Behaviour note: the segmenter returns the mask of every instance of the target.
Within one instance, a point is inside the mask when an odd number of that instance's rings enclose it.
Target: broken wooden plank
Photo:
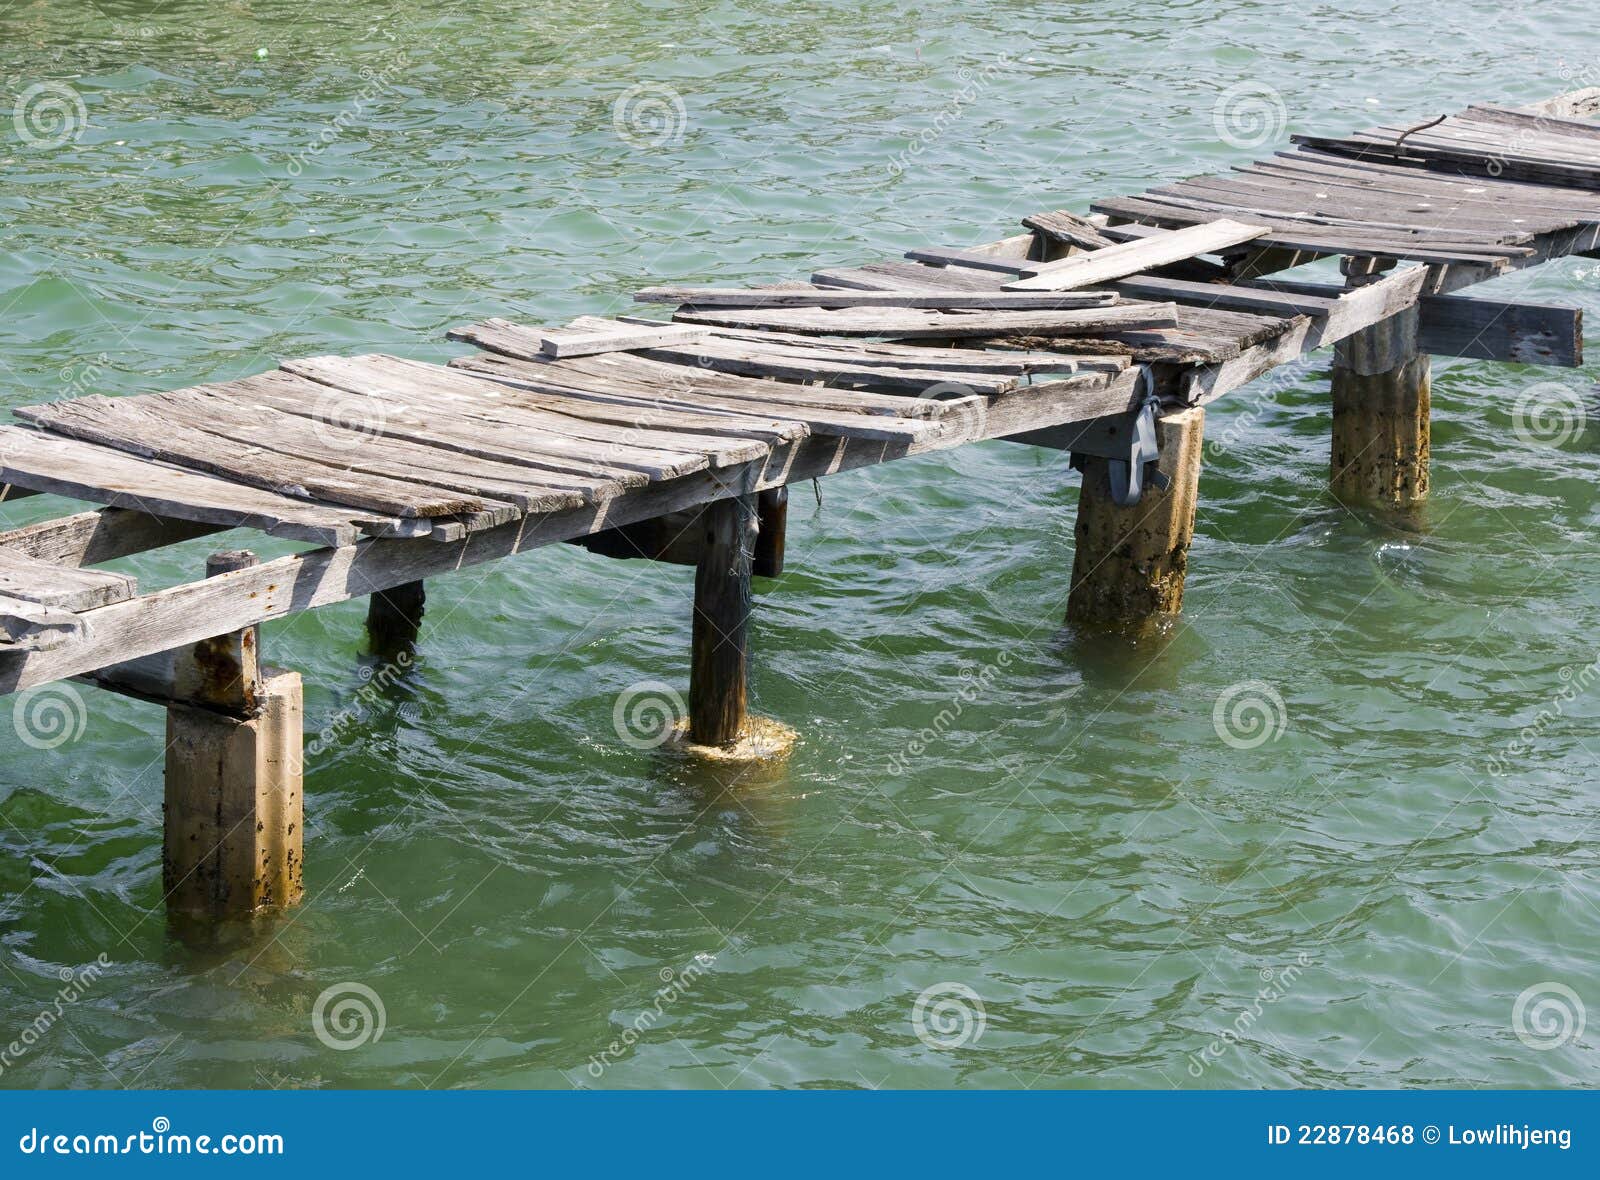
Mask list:
[[[680,310],[675,317],[687,322],[749,328],[767,327],[805,334],[943,339],[1016,335],[1045,337],[1106,334],[1124,330],[1177,325],[1176,310],[1171,304],[1125,303],[1109,307],[1059,311],[944,312],[918,309],[868,308],[833,310],[814,308],[761,310],[709,309]]]
[[[1006,290],[1060,290],[1085,287],[1135,274],[1155,267],[1236,246],[1269,233],[1268,227],[1222,219],[1137,242],[1105,247],[1043,265],[1035,275],[1006,284]]]
[[[1227,309],[1282,316],[1327,314],[1339,292],[1336,287],[1332,296],[1319,296],[1214,283],[1198,282],[1139,275],[1116,281],[1113,285],[1118,292],[1132,299],[1163,300],[1209,308]]]
[[[186,540],[222,531],[226,526],[154,516],[144,512],[109,507],[51,519],[0,532],[0,550],[8,550],[60,566],[80,566],[91,565],[179,543]]]
[[[88,635],[88,624],[75,614],[30,601],[0,596],[0,653],[21,653],[54,651],[71,641]]]
[[[1050,241],[1085,250],[1096,250],[1114,245],[1116,241],[1106,235],[1103,228],[1080,216],[1065,210],[1056,210],[1026,216],[1022,220],[1023,225],[1034,230]]]
[[[686,344],[704,337],[705,331],[678,325],[663,323],[652,327],[615,324],[613,330],[540,329],[540,347],[543,354],[556,358],[580,357],[647,347]]]
[[[710,287],[667,287],[646,288],[634,294],[637,301],[703,308],[878,307],[902,307],[938,310],[1059,310],[1109,306],[1119,301],[1115,292],[1099,291],[1040,292],[887,290],[879,291],[815,288],[742,290]]]
[[[56,565],[13,550],[0,548],[0,597],[22,600],[75,613],[126,600],[137,592],[137,583],[133,577],[108,571]]]
[[[1041,264],[1021,258],[1007,257],[951,248],[917,248],[906,252],[904,256],[908,259],[938,267],[954,266],[983,271],[992,271],[1005,274],[1020,275],[1032,273]]]

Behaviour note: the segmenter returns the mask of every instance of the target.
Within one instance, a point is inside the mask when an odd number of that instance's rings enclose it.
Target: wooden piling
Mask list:
[[[303,688],[299,674],[282,671],[262,681],[259,714],[246,720],[196,706],[174,704],[168,707],[163,878],[169,912],[210,918],[241,917],[267,907],[295,905],[302,898],[302,780]]]
[[[1330,479],[1333,494],[1345,504],[1396,509],[1408,508],[1425,499],[1429,488],[1430,423],[1430,358],[1417,350],[1419,309],[1414,305],[1337,343],[1331,380],[1333,410]]]
[[[689,741],[702,746],[725,746],[736,742],[745,726],[747,714],[748,623],[751,610],[751,573],[758,532],[756,496],[746,495],[718,500],[707,506],[701,516],[702,544],[696,569],[689,708]]]
[[[424,614],[426,597],[424,583],[420,580],[399,585],[370,596],[366,624],[371,650],[381,657],[412,651],[417,643]]]
[[[239,917],[266,907],[294,905],[302,896],[303,793],[302,789],[303,685],[296,672],[265,672],[260,664],[257,628],[249,627],[202,641],[175,654],[167,726],[163,879],[169,912],[208,918]],[[255,566],[258,558],[244,550],[213,554],[207,561],[208,578]]]
[[[1120,507],[1112,500],[1107,459],[1086,455],[1075,530],[1076,544],[1066,620],[1073,625],[1097,629],[1136,630],[1180,610],[1196,508],[1204,418],[1204,409],[1194,407],[1158,417],[1159,468],[1171,482],[1164,492],[1147,481],[1138,504]]]

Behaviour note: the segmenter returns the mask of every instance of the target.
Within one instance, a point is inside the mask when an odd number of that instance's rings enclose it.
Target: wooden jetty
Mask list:
[[[1205,404],[1314,349],[1333,344],[1331,487],[1345,500],[1403,509],[1428,493],[1430,354],[1559,366],[1580,363],[1580,312],[1458,296],[1459,289],[1564,255],[1600,256],[1600,125],[1600,91],[1582,91],[1521,108],[1479,105],[1418,128],[1379,127],[1347,137],[1312,137],[1253,165],[1094,203],[1089,216],[1051,210],[1023,219],[1024,232],[976,247],[938,246],[757,288],[649,287],[639,301],[671,308],[671,319],[583,317],[557,329],[492,320],[451,333],[481,350],[442,367],[384,355],[296,359],[269,373],[156,395],[83,397],[16,410],[20,424],[0,427],[0,499],[52,492],[100,507],[0,533],[0,693],[74,677],[167,707],[165,882],[169,907],[218,917],[292,904],[301,896],[301,681],[264,663],[255,628],[264,621],[357,597],[370,598],[369,627],[382,646],[413,642],[422,619],[424,579],[564,540],[606,555],[695,565],[688,738],[706,747],[732,747],[745,732],[751,578],[779,572],[788,484],[994,438],[1068,451],[1083,475],[1067,618],[1080,627],[1136,628],[1179,610],[1194,519]],[[305,552],[263,563],[247,550],[216,553],[196,581],[147,593],[104,562],[240,527],[311,544]],[[1320,258],[1339,258],[1343,283],[1285,281],[1280,272]]]

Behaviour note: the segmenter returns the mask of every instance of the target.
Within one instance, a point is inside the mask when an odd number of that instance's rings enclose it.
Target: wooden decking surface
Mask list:
[[[1424,129],[1376,128],[1344,138],[1302,136],[1295,148],[1223,175],[1196,178],[1094,203],[1097,222],[1051,210],[1024,219],[1028,234],[975,249],[939,246],[750,290],[660,287],[640,293],[642,302],[672,307],[673,326],[639,317],[582,318],[555,330],[492,320],[451,334],[481,350],[443,366],[379,355],[298,359],[254,377],[135,397],[91,396],[16,410],[24,425],[0,427],[0,483],[208,528],[246,527],[351,553],[295,566],[286,592],[177,625],[182,591],[220,602],[234,583],[138,596],[131,580],[87,570],[0,534],[0,692],[166,649],[230,627],[379,589],[434,571],[742,492],[969,442],[1093,420],[1134,408],[1144,365],[1166,405],[1201,402],[1407,307],[1516,268],[1600,246],[1600,126],[1500,107],[1477,105]],[[1270,272],[1323,256],[1417,263],[1360,288],[1274,283]],[[1555,333],[1532,321],[1501,358],[1575,363]],[[268,585],[272,563],[231,577],[242,596]],[[113,641],[99,623],[133,636]]]

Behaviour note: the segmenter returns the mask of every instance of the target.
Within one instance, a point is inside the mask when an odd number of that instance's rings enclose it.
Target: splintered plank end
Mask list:
[[[543,354],[554,359],[567,359],[613,352],[694,342],[704,339],[710,333],[704,329],[668,324],[652,327],[618,323],[603,330],[543,329],[540,334],[540,349]]]

